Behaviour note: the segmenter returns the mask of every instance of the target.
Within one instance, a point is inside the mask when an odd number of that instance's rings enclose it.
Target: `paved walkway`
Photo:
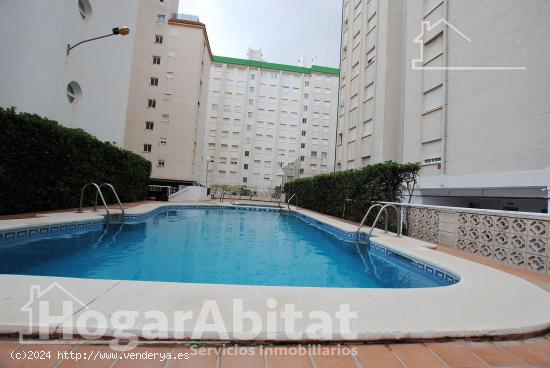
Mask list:
[[[532,338],[520,341],[492,342],[472,342],[464,341],[378,345],[348,345],[339,347],[334,345],[313,346],[308,349],[300,346],[240,346],[189,348],[181,346],[139,347],[128,352],[118,353],[103,345],[22,345],[8,341],[0,342],[0,368],[19,367],[160,367],[194,367],[246,368],[250,367],[293,368],[309,367],[316,368],[338,368],[342,367],[371,368],[391,367],[422,368],[440,367],[444,368],[505,367],[550,367],[550,334],[545,337]],[[32,354],[35,359],[22,358]],[[166,359],[167,353],[171,354],[171,360]]]

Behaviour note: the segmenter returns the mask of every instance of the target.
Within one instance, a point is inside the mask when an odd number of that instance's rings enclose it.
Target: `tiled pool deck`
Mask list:
[[[0,367],[68,367],[72,366],[109,367],[140,366],[163,367],[506,367],[520,367],[543,366],[550,367],[550,333],[545,336],[511,341],[485,341],[453,340],[442,342],[428,342],[361,345],[349,344],[345,346],[357,348],[357,355],[353,357],[348,355],[335,355],[327,356],[316,354],[315,348],[305,355],[277,356],[261,354],[262,350],[257,344],[245,354],[233,355],[233,348],[220,345],[213,345],[216,353],[205,357],[192,357],[188,360],[163,362],[158,360],[129,360],[122,357],[98,362],[82,361],[77,364],[70,360],[57,359],[57,353],[53,354],[52,360],[42,361],[15,360],[10,357],[12,351],[38,350],[91,352],[99,349],[93,346],[63,345],[48,346],[38,345],[20,345],[6,338],[0,341]],[[422,255],[429,253],[434,260],[455,259],[451,265],[468,264],[482,264],[506,273],[488,271],[484,276],[502,276],[512,282],[507,289],[516,291],[515,286],[521,289],[529,284],[524,282],[517,284],[518,277],[550,292],[550,277],[505,265],[450,248],[440,247],[435,251],[426,248],[428,244],[415,241],[409,245],[410,240],[406,238],[398,242],[397,247],[406,251]],[[166,346],[143,346],[134,351],[141,352],[170,352],[174,353],[189,351],[182,345],[170,345]],[[432,317],[453,320],[460,309],[452,311],[437,309]],[[337,221],[342,229],[355,228],[355,224],[347,223],[314,213],[312,216],[327,222]],[[529,306],[525,302],[530,299],[527,294],[518,293],[524,296],[528,300],[520,300],[515,307],[521,313],[530,313]],[[140,203],[138,207],[129,209],[128,213],[139,212],[145,207],[156,207],[156,203]],[[493,312],[503,318],[502,309],[509,312],[510,306],[502,305]],[[489,295],[482,300],[476,300],[480,303],[490,302],[492,290],[485,290]],[[66,221],[67,217],[63,214],[54,214],[55,218]],[[530,287],[526,290],[538,292],[538,288]],[[99,350],[110,350],[107,346],[101,346]],[[380,240],[384,240],[384,235],[379,233]],[[550,308],[546,313],[550,320]],[[480,267],[487,272],[488,267]],[[478,280],[482,284],[488,280]],[[472,306],[464,305],[467,310]],[[304,214],[310,211],[300,210]],[[396,238],[390,239],[394,244]],[[451,267],[453,271],[458,269]]]

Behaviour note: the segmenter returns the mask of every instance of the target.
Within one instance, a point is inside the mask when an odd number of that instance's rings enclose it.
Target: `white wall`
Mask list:
[[[114,26],[127,26],[135,32],[139,2],[132,0],[119,0],[115,1],[101,0],[91,1],[93,15],[87,20],[81,19],[76,0],[37,1],[5,0],[0,2],[0,76],[0,106],[15,106],[20,111],[36,113],[58,121],[65,126],[84,129],[104,141],[113,141],[120,145],[123,137],[131,62],[134,43],[133,33],[125,37],[115,36],[85,44],[71,51],[70,57],[66,58],[66,44],[110,33]],[[73,105],[68,102],[66,95],[66,86],[71,80],[80,83],[83,93],[81,101]]]

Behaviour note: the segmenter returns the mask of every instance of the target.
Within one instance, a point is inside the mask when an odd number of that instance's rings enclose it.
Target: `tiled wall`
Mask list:
[[[550,275],[550,216],[546,215],[460,208],[428,206],[412,206],[407,208],[406,222],[409,236],[422,240],[452,247],[501,262]]]

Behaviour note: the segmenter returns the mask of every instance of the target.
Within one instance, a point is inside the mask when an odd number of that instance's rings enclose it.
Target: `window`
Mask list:
[[[328,153],[326,152],[322,152],[321,158],[322,157],[324,159],[328,158]]]
[[[154,122],[150,121],[146,121],[145,124],[145,129],[148,130],[153,130],[154,126]]]
[[[165,24],[166,22],[166,16],[162,14],[158,14],[157,17],[157,23],[160,24]]]
[[[304,94],[304,99],[306,99],[307,100],[309,96],[309,94],[307,93]]]
[[[155,43],[158,44],[162,44],[163,42],[163,36],[161,35],[155,35]]]
[[[249,165],[248,164],[244,164],[243,168],[245,169],[243,170],[248,170]]]
[[[166,145],[167,143],[167,138],[161,137],[160,140],[160,145]]]
[[[302,163],[305,159],[305,156],[300,156],[300,160]]]
[[[444,86],[440,85],[424,93],[423,104],[423,112],[426,113],[442,107],[443,105],[443,87]]]
[[[375,52],[375,48],[374,48],[368,52],[366,57],[367,61],[367,64],[369,64],[375,61],[376,56]]]
[[[143,152],[145,152],[150,153],[152,149],[152,145],[150,144],[144,144],[143,147]]]
[[[251,153],[249,151],[245,151],[245,155],[244,153],[245,157],[249,157],[249,153]]]
[[[163,114],[162,113],[162,118],[161,122],[164,123],[169,123],[169,114],[165,114],[167,113]]]
[[[317,157],[317,151],[311,151],[311,157]]]
[[[154,99],[148,99],[148,107],[151,108],[156,108],[156,100]]]
[[[229,105],[224,105],[224,112],[231,112],[231,106]]]
[[[80,15],[81,16],[83,20],[87,20],[91,17],[92,13],[92,9],[90,4],[88,0],[78,0],[78,8]]]
[[[248,118],[252,118],[253,114],[252,112],[248,112],[248,116],[247,114]]]
[[[279,77],[279,73],[275,72],[271,72],[271,78],[276,79]]]
[[[157,163],[157,167],[165,167],[165,160],[161,159],[159,159]]]
[[[170,93],[165,93],[164,96],[164,101],[170,102],[172,98],[172,94]]]
[[[167,55],[167,56],[171,58],[175,58],[176,56],[176,52],[173,50],[168,50]]]
[[[68,101],[72,104],[75,104],[81,99],[82,95],[82,91],[80,86],[77,82],[73,81],[67,85],[66,92],[67,97]]]
[[[341,145],[343,140],[343,133],[338,133],[337,142],[338,145]]]
[[[159,56],[153,56],[153,64],[156,65],[160,65],[161,57]]]
[[[307,122],[307,118],[303,118],[302,121],[303,124],[306,124]]]
[[[167,72],[166,74],[166,78],[169,79],[174,79],[174,73],[172,72]]]
[[[304,173],[304,169],[302,167],[300,170],[300,174],[303,174]]]
[[[424,160],[424,164],[428,165],[437,163],[441,163],[442,160],[441,157],[435,157],[437,158],[432,158],[426,159]]]
[[[305,149],[306,144],[305,143],[301,143],[301,148],[304,149]]]
[[[247,183],[247,177],[243,177],[242,179],[243,183]]]
[[[308,87],[309,85],[309,81],[305,81],[304,84],[305,87]]]
[[[255,76],[257,76],[255,74],[251,74],[250,77],[251,80],[255,80]]]
[[[156,77],[151,77],[150,80],[150,85],[153,86],[158,86],[158,78]]]
[[[249,103],[247,104],[252,105],[254,104],[254,100],[253,99],[249,99]]]
[[[306,131],[304,130],[302,130],[301,134],[302,136],[306,136]]]
[[[304,106],[303,109],[304,112],[307,112],[308,110],[308,106]]]
[[[365,99],[367,100],[374,97],[374,82],[365,87]]]
[[[249,89],[250,93],[254,93],[254,88],[252,85]]]

